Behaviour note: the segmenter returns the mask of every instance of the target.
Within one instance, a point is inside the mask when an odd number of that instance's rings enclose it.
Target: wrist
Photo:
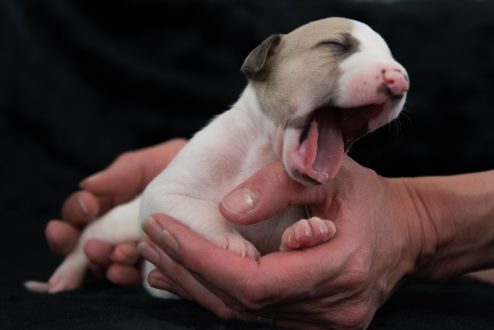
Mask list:
[[[412,228],[413,235],[417,243],[415,268],[409,276],[422,279],[433,280],[444,279],[474,270],[488,268],[494,266],[494,171],[481,173],[443,177],[429,177],[409,179],[400,179],[406,190],[414,210],[413,215],[407,219]]]
[[[401,178],[387,179],[391,183],[393,200],[392,203],[388,206],[391,210],[392,215],[391,219],[399,224],[400,232],[403,237],[404,250],[402,254],[402,258],[407,267],[404,268],[404,276],[410,276],[414,277],[424,263],[435,255],[440,238],[438,236],[434,221],[431,220],[435,217],[431,213],[430,206],[423,201],[422,191],[418,185],[417,179]]]

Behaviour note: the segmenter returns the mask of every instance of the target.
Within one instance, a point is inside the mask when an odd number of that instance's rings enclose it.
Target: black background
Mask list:
[[[360,162],[387,176],[440,175],[494,169],[494,98],[494,3],[487,1],[401,1],[394,3],[358,1],[204,1],[124,0],[116,1],[4,0],[0,2],[0,249],[2,257],[0,276],[0,329],[44,328],[103,328],[107,329],[146,328],[253,328],[252,324],[222,321],[191,303],[182,301],[158,301],[150,298],[140,289],[123,289],[104,283],[91,283],[84,290],[52,296],[27,293],[20,284],[24,279],[46,279],[61,259],[51,254],[44,240],[43,231],[47,220],[58,216],[63,199],[76,189],[80,179],[108,165],[119,153],[157,143],[176,136],[188,137],[236,100],[246,82],[238,69],[249,51],[270,34],[287,32],[308,21],[329,16],[345,16],[367,22],[387,40],[397,60],[406,67],[411,78],[411,90],[405,112],[398,121],[359,142],[350,154]],[[485,329],[494,327],[494,287],[461,277],[442,284],[410,284],[400,289],[377,316],[372,329]]]

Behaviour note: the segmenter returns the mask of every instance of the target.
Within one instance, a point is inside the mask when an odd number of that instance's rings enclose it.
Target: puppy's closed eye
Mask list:
[[[324,40],[321,41],[317,46],[325,47],[328,50],[335,55],[344,55],[355,50],[355,47],[359,44],[350,34],[346,33],[340,33],[336,37]]]
[[[350,48],[347,44],[340,41],[334,40],[327,40],[329,41],[324,41],[319,44],[323,46],[329,48],[330,51],[335,53],[338,54],[342,54],[346,53],[349,49]]]

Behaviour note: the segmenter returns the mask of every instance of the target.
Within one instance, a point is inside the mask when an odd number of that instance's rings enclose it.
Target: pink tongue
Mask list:
[[[298,148],[298,154],[302,159],[304,174],[321,183],[323,183],[335,177],[341,165],[344,155],[344,143],[341,129],[337,127],[335,118],[331,115],[326,114],[322,115],[316,114],[311,122],[307,137]]]

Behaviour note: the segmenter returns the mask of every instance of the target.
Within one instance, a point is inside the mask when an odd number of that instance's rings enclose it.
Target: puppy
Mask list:
[[[266,165],[280,159],[287,173],[295,180],[306,185],[326,184],[337,175],[346,150],[359,137],[384,125],[397,117],[404,105],[409,86],[408,76],[404,68],[394,60],[385,41],[366,24],[343,18],[329,18],[309,23],[285,35],[271,35],[249,54],[241,68],[249,83],[233,107],[217,117],[206,127],[195,135],[161,174],[148,185],[141,197],[129,203],[116,208],[87,227],[82,234],[77,245],[46,283],[30,281],[25,284],[31,290],[51,293],[79,288],[89,263],[82,250],[87,239],[100,239],[114,244],[127,240],[138,240],[143,236],[139,225],[154,213],[164,213],[174,217],[216,244],[244,256],[255,258],[272,251],[308,247],[327,241],[335,234],[334,224],[330,221],[314,217],[309,218],[304,207],[291,206],[275,217],[254,225],[241,226],[230,223],[219,213],[218,204],[229,191]],[[162,297],[172,297],[166,292],[148,288],[152,294]],[[148,263],[145,273],[152,269]]]

